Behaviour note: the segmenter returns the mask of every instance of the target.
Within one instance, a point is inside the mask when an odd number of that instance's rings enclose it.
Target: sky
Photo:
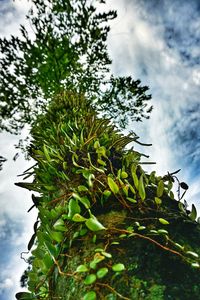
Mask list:
[[[112,70],[115,75],[130,75],[135,79],[141,79],[143,85],[148,85],[152,96],[152,104],[154,108],[150,120],[145,120],[141,123],[133,123],[129,129],[135,131],[140,137],[140,141],[153,144],[153,147],[135,148],[150,156],[150,160],[157,163],[152,167],[161,175],[181,169],[179,179],[188,183],[189,189],[185,197],[190,205],[194,202],[200,213],[200,129],[200,102],[199,98],[200,86],[200,0],[194,0],[111,0],[107,0],[107,7],[118,10],[118,18],[112,22],[111,30],[108,41],[110,55],[113,60]],[[33,226],[38,213],[34,210],[27,214],[28,208],[32,205],[31,194],[27,191],[14,186],[14,182],[20,181],[19,175],[34,163],[30,161],[25,161],[22,154],[16,161],[11,160],[17,151],[14,146],[19,138],[3,132],[0,136],[0,154],[9,158],[0,174],[0,300],[13,300],[16,292],[20,290],[19,281],[21,275],[26,266],[25,262],[20,259],[20,253],[27,250],[27,244],[33,231]],[[9,37],[10,34],[19,34],[19,24],[24,22],[27,9],[29,5],[25,0],[16,0],[13,4],[12,0],[0,0],[0,36]],[[24,138],[28,132],[24,131]]]

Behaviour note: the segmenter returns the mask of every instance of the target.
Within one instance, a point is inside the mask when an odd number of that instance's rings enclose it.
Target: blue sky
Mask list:
[[[200,2],[196,0],[185,1],[173,0],[107,0],[107,6],[118,10],[118,17],[112,24],[112,28],[109,38],[109,51],[113,60],[112,71],[117,75],[131,75],[136,79],[140,78],[144,84],[149,86],[154,108],[150,119],[140,123],[133,123],[130,128],[138,134],[143,142],[153,143],[153,147],[141,149],[144,153],[150,154],[151,160],[158,163],[153,167],[158,173],[163,175],[181,168],[179,178],[189,184],[189,190],[185,198],[190,204],[194,202],[200,212],[200,130],[200,102],[199,98],[200,86]],[[17,161],[13,163],[12,158],[16,152],[13,145],[17,142],[16,137],[3,133],[0,139],[0,152],[9,158],[0,174],[0,271],[0,300],[14,300],[14,293],[19,289],[19,279],[26,266],[20,258],[20,251],[26,251],[27,244],[32,232],[32,227],[36,217],[36,211],[27,214],[27,210],[31,205],[31,194],[14,186],[14,182],[20,181],[16,176],[31,166],[31,162],[24,161],[22,154]],[[9,36],[9,34],[19,34],[18,25],[25,20],[24,16],[29,6],[25,1],[16,0],[14,5],[11,0],[0,0],[0,36]]]

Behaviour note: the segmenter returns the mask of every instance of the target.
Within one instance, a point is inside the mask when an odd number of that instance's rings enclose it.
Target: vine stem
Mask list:
[[[180,253],[163,245],[158,242],[147,236],[142,235],[138,233],[132,232],[127,230],[114,228],[110,228],[108,229],[113,230],[121,233],[134,234],[132,235],[146,240],[147,240],[156,245],[162,249],[166,251],[170,252],[176,255],[181,257],[181,258],[185,259],[185,257]]]
[[[120,298],[126,300],[132,300],[129,298],[125,297],[120,294],[113,288],[109,285],[104,283],[96,283],[96,285],[98,285],[103,286],[109,289],[114,293]]]

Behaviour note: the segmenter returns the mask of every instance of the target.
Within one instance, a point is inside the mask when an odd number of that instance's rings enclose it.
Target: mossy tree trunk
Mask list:
[[[200,291],[200,278],[198,253],[200,252],[200,230],[199,225],[196,221],[196,212],[194,207],[189,213],[179,199],[175,200],[172,190],[174,179],[173,173],[163,177],[155,175],[155,171],[148,175],[142,168],[142,155],[132,149],[127,151],[125,145],[131,142],[137,142],[135,136],[122,136],[107,119],[98,118],[95,111],[89,105],[83,95],[66,92],[57,96],[51,103],[46,114],[39,116],[31,131],[32,137],[32,144],[29,150],[30,155],[36,160],[37,164],[33,166],[34,178],[33,183],[22,183],[18,185],[40,193],[40,197],[33,195],[33,200],[39,211],[38,219],[34,227],[35,232],[29,243],[28,247],[32,252],[32,262],[31,269],[28,273],[28,286],[30,293],[18,293],[18,299],[82,299],[86,300],[99,299],[185,299],[199,299]],[[188,187],[182,183],[183,189]]]

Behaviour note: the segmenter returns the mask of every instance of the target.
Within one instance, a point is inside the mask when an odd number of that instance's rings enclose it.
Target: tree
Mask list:
[[[141,86],[139,80],[135,81],[130,77],[122,77],[116,78],[110,74],[109,69],[111,61],[108,55],[106,42],[109,29],[108,22],[116,17],[116,11],[98,13],[93,1],[84,0],[80,1],[74,0],[67,1],[59,0],[54,1],[32,0],[33,7],[27,16],[30,24],[31,33],[24,26],[20,26],[21,38],[13,36],[9,39],[0,39],[0,50],[3,55],[0,61],[0,105],[1,119],[0,128],[17,134],[25,124],[32,124],[39,112],[45,111],[47,103],[56,95],[65,90],[76,91],[76,93],[85,93],[88,100],[102,112],[107,114],[122,125],[127,124],[129,115],[132,120],[140,120],[144,117],[148,117],[152,107],[147,104],[150,96],[145,93],[149,88]],[[96,4],[101,4],[106,1],[96,0]]]
[[[116,78],[109,73],[110,60],[107,53],[106,40],[109,29],[107,22],[115,17],[116,13],[112,11],[102,14],[96,13],[96,7],[88,1],[32,1],[33,7],[28,16],[35,35],[33,39],[28,38],[27,30],[22,26],[21,31],[23,39],[12,37],[10,41],[3,39],[0,44],[4,55],[1,61],[3,83],[1,87],[2,107],[5,117],[1,124],[1,128],[15,133],[27,123],[31,124],[31,142],[27,149],[28,153],[37,163],[23,173],[24,177],[34,176],[33,182],[24,182],[16,184],[41,195],[32,195],[33,205],[37,207],[39,214],[34,226],[34,231],[27,248],[31,252],[30,265],[27,271],[29,292],[20,292],[16,294],[16,299],[119,299],[180,299],[184,294],[184,299],[196,298],[199,293],[199,243],[197,239],[200,232],[196,217],[196,210],[193,205],[191,213],[187,210],[186,205],[181,202],[183,195],[178,195],[178,201],[174,199],[172,190],[173,182],[177,179],[179,190],[186,191],[188,185],[179,182],[175,173],[160,177],[153,172],[148,175],[142,168],[142,154],[125,147],[131,142],[139,143],[136,134],[122,135],[114,125],[114,121],[125,127],[129,117],[133,120],[139,120],[143,117],[147,117],[152,108],[148,106],[147,87],[140,86],[140,81],[135,81],[131,78]],[[184,279],[173,271],[174,266],[187,274]],[[16,89],[14,95],[11,83],[15,83]],[[9,126],[5,121],[10,119]],[[26,281],[26,273],[22,280]],[[22,114],[22,119],[17,118]]]
[[[22,175],[27,178],[34,173],[34,182],[23,182],[16,185],[39,193],[40,197],[32,195],[33,203],[38,209],[39,214],[34,226],[34,232],[28,245],[28,250],[32,251],[31,268],[26,276],[29,292],[16,293],[17,299],[143,299],[198,299],[200,283],[199,274],[199,247],[200,227],[196,220],[197,213],[193,204],[191,213],[181,201],[182,197],[188,186],[177,179],[176,172],[160,177],[153,172],[148,175],[142,168],[142,155],[132,149],[128,150],[124,147],[129,143],[138,141],[133,136],[124,136],[105,118],[100,118],[84,96],[67,91],[51,100],[45,114],[40,115],[31,130],[32,142],[28,152],[37,163]],[[173,183],[178,180],[179,195],[177,201],[172,191]]]

